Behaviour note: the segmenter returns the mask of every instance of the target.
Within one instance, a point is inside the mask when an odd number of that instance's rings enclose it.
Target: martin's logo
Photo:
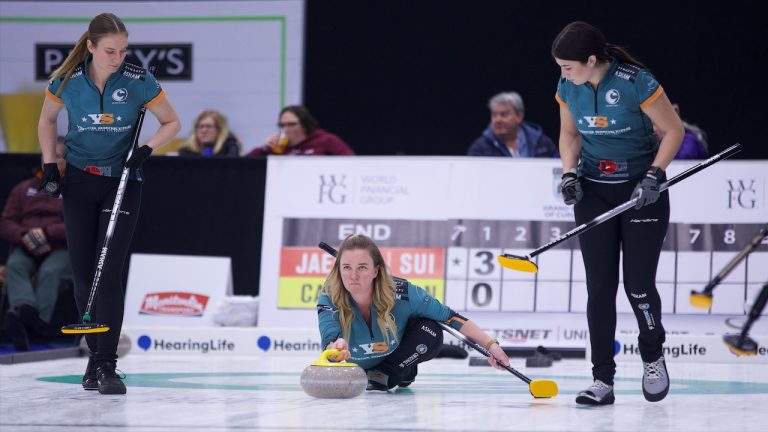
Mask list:
[[[155,293],[147,293],[143,299],[139,313],[141,314],[175,316],[202,316],[205,310],[209,297],[204,295],[186,292],[157,292]]]
[[[94,124],[114,124],[114,115],[110,113],[101,113],[99,114],[88,114],[88,118],[89,116]]]

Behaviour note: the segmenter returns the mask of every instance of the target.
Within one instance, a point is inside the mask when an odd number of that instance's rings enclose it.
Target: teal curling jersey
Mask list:
[[[640,175],[649,168],[657,152],[659,143],[654,133],[651,119],[641,110],[662,95],[663,89],[651,73],[634,65],[623,63],[614,58],[606,74],[595,90],[589,83],[576,85],[562,77],[559,81],[555,100],[570,111],[581,136],[580,174],[590,179],[602,181],[623,181]]]
[[[377,322],[377,311],[372,307],[371,314],[371,326],[369,327],[355,303],[351,301],[354,314],[348,342],[350,354],[350,362],[356,363],[365,369],[369,369],[379,364],[398,347],[406,328],[409,319],[413,317],[423,317],[447,323],[457,330],[461,328],[465,321],[452,310],[431,296],[423,289],[404,280],[396,279],[397,300],[392,313],[397,329],[397,337],[382,334]],[[337,308],[332,302],[331,298],[325,294],[321,294],[318,299],[318,318],[323,348],[343,335],[342,329],[338,317]]]
[[[139,110],[142,103],[148,108],[164,99],[165,93],[153,75],[143,68],[124,62],[118,70],[109,77],[102,94],[86,73],[91,56],[75,69],[60,95],[56,94],[63,82],[64,76],[50,81],[46,90],[46,96],[56,102],[64,105],[68,114],[68,131],[65,137],[65,143],[67,148],[66,161],[76,168],[98,175],[117,177],[121,174],[137,123]],[[142,179],[142,174],[131,172],[131,178]]]

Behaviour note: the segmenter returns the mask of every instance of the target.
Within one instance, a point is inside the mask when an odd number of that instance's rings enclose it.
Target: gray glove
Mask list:
[[[50,252],[51,248],[49,243],[42,228],[32,228],[22,236],[22,243],[29,253],[33,254],[35,256],[41,256]]]
[[[655,203],[658,199],[660,195],[660,185],[666,181],[666,173],[660,168],[652,166],[634,189],[631,199],[638,198],[634,209],[639,209],[647,205]]]
[[[581,185],[576,174],[571,172],[567,172],[562,175],[559,190],[564,200],[565,204],[569,205],[573,205],[580,201],[583,196],[583,193]]]

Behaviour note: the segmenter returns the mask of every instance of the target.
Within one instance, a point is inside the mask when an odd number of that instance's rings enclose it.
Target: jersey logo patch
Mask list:
[[[380,353],[389,351],[389,344],[386,342],[374,342],[376,343],[364,344],[359,345],[363,350],[367,354]]]
[[[618,103],[620,99],[620,94],[618,90],[616,89],[610,89],[605,93],[605,98],[606,102],[610,105],[614,105]]]
[[[398,278],[393,278],[395,282],[395,295],[397,300],[409,301],[408,288],[408,284],[407,280],[402,279]]]
[[[635,65],[624,63],[620,63],[615,71],[614,75],[622,79],[632,82],[634,82],[641,69]]]
[[[594,128],[607,128],[609,124],[608,123],[608,117],[604,116],[585,116],[583,117],[587,122],[589,127]]]
[[[627,165],[626,161],[601,160],[598,165],[598,169],[604,174],[608,175],[612,175],[618,172],[627,172]]]
[[[114,115],[111,113],[102,113],[100,114],[88,114],[88,118],[89,116],[94,124],[114,124]]]
[[[113,101],[118,102],[123,102],[127,99],[128,95],[128,92],[126,88],[119,88],[114,91],[111,96]]]

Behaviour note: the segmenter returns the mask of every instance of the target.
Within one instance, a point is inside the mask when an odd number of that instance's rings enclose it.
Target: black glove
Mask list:
[[[638,198],[634,209],[639,209],[647,205],[655,203],[658,199],[660,195],[660,184],[666,181],[666,173],[660,168],[652,166],[634,189],[631,199]]]
[[[565,204],[569,205],[573,205],[580,201],[583,196],[583,192],[577,174],[571,172],[567,172],[562,175],[559,190],[564,200]]]
[[[152,152],[152,148],[146,145],[143,145],[133,150],[130,158],[126,161],[125,166],[131,169],[136,169],[140,168],[143,163],[148,159]]]
[[[61,189],[61,180],[57,164],[55,163],[43,163],[43,176],[38,186],[38,191],[43,190],[50,196],[54,198],[60,197]]]

